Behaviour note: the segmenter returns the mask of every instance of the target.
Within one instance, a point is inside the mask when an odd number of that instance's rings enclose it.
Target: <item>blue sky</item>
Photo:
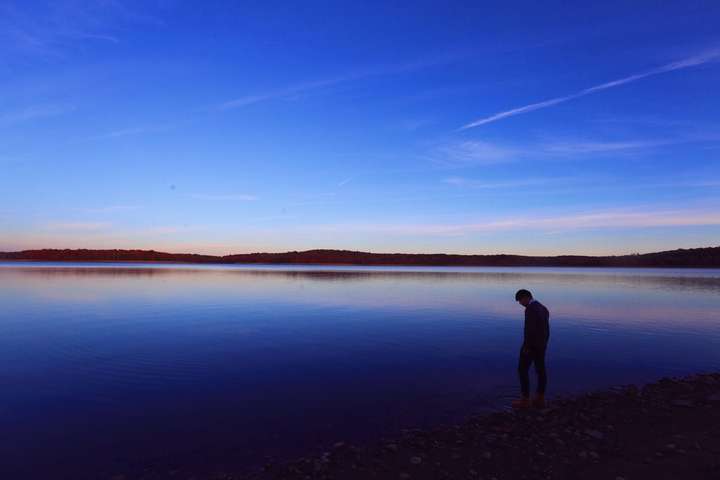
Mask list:
[[[720,245],[720,5],[716,2],[473,2],[208,2],[108,0],[104,1],[2,2],[0,15],[0,251],[33,248],[148,248],[179,252],[223,253],[337,248],[374,251],[548,254],[608,254]]]

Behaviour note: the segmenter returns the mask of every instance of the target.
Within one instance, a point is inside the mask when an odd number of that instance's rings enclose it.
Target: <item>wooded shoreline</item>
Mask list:
[[[609,256],[562,255],[558,256],[532,256],[501,254],[485,255],[381,253],[362,252],[343,250],[314,250],[277,253],[253,253],[219,256],[196,254],[157,252],[153,250],[119,250],[55,249],[27,250],[16,252],[0,252],[0,260],[35,261],[122,262],[164,262],[211,264],[286,264],[366,266],[505,266],[530,267],[652,267],[720,268],[720,247],[711,247],[674,250],[640,254]]]

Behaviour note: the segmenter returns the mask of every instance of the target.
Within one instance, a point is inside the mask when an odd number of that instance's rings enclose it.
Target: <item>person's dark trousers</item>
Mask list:
[[[531,364],[534,364],[538,379],[537,388],[537,394],[544,395],[547,383],[547,376],[545,364],[545,348],[529,347],[527,354],[521,348],[519,359],[518,371],[521,385],[521,389],[523,397],[529,397],[530,386],[529,385],[529,369]]]

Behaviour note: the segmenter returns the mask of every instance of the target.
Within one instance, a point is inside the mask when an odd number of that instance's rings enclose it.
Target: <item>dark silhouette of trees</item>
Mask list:
[[[47,249],[0,253],[0,259],[9,260],[52,261],[131,262],[221,263],[228,264],[294,264],[432,266],[556,266],[579,267],[711,267],[720,268],[720,247],[681,249],[650,253],[613,256],[586,256],[572,255],[550,256],[530,256],[499,254],[491,255],[417,254],[391,253],[375,253],[341,250],[323,250],[295,251],[280,253],[255,253],[220,256],[160,252],[152,250],[71,250]]]

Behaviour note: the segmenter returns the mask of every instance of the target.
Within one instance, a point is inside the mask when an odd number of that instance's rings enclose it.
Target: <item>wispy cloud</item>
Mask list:
[[[543,186],[562,181],[562,179],[554,178],[533,178],[505,181],[487,181],[469,178],[459,177],[451,177],[443,179],[443,183],[459,187],[464,187],[476,189],[503,189],[530,186]]]
[[[52,117],[68,113],[74,110],[74,106],[70,105],[34,105],[15,111],[0,113],[0,126],[11,126],[20,123],[46,118]]]
[[[664,65],[647,71],[597,85],[585,89],[575,93],[550,99],[501,112],[476,120],[461,127],[461,130],[477,127],[510,117],[546,108],[591,94],[640,80],[651,76],[702,65],[720,59],[720,49],[713,49],[691,57]]]
[[[700,134],[683,134],[661,138],[612,140],[584,138],[556,138],[534,139],[522,144],[515,144],[487,141],[461,141],[436,147],[426,158],[432,163],[442,168],[463,168],[514,162],[531,159],[566,158],[577,158],[585,156],[600,156],[606,154],[631,154],[676,145],[715,142],[720,141],[720,132],[710,131]]]
[[[647,149],[689,142],[685,139],[676,138],[674,139],[668,139],[620,141],[586,141],[582,140],[554,141],[540,145],[540,151],[551,154],[574,155],[613,152]]]
[[[214,110],[225,111],[240,108],[275,99],[286,99],[301,94],[333,86],[347,82],[376,76],[395,75],[438,66],[456,61],[464,56],[458,55],[445,55],[423,60],[369,68],[324,79],[302,83],[255,94],[247,95],[226,101],[216,106]]]
[[[47,230],[66,231],[78,231],[85,232],[100,231],[108,229],[111,225],[110,223],[106,222],[57,222],[53,223],[50,223],[44,226]]]
[[[673,188],[715,188],[720,187],[720,179],[715,180],[683,180],[662,182],[648,183],[643,184],[641,183],[637,184],[637,187],[652,188],[664,188],[668,187]]]
[[[140,206],[136,205],[108,205],[108,206],[92,208],[84,208],[79,210],[88,213],[115,213],[120,212],[137,210],[141,208]]]
[[[86,39],[99,40],[108,42],[113,43],[120,43],[120,41],[117,37],[110,35],[106,34],[102,34],[81,32],[68,32],[67,35],[68,37],[80,39]]]
[[[134,23],[159,25],[163,22],[146,14],[130,10],[124,2],[117,0],[91,0],[82,2],[70,1],[50,2],[44,5],[40,13],[32,6],[31,2],[17,2],[14,6],[7,2],[0,4],[0,36],[4,49],[3,53],[62,57],[69,48],[90,41],[103,42],[107,44],[116,44],[121,41],[115,33],[120,25]]]
[[[409,236],[458,236],[476,233],[487,233],[518,230],[559,232],[583,229],[606,228],[688,227],[693,226],[720,226],[720,209],[707,209],[641,210],[637,210],[611,210],[561,215],[547,215],[521,216],[503,219],[495,219],[479,222],[448,224],[343,224],[313,226],[315,230],[338,232],[359,232]]]
[[[499,143],[484,141],[462,141],[462,142],[445,145],[437,148],[431,155],[431,159],[435,164],[445,167],[461,167],[498,164],[516,160],[523,152],[525,149]]]
[[[274,99],[287,98],[303,93],[324,87],[328,87],[352,79],[351,75],[344,77],[339,77],[304,83],[266,92],[259,94],[249,95],[230,100],[218,105],[216,109],[222,111],[235,109]]]
[[[354,177],[349,177],[341,181],[337,184],[337,187],[342,187],[346,185],[352,181]]]
[[[143,232],[152,235],[170,235],[201,230],[203,230],[207,227],[195,225],[168,225],[164,226],[157,226],[151,227]]]
[[[254,201],[258,199],[258,197],[254,195],[246,194],[190,194],[189,196],[192,198],[202,200],[225,201]]]
[[[164,124],[162,125],[155,125],[143,126],[114,130],[98,135],[89,138],[92,140],[107,139],[151,133],[160,132],[168,130],[173,126]]]

